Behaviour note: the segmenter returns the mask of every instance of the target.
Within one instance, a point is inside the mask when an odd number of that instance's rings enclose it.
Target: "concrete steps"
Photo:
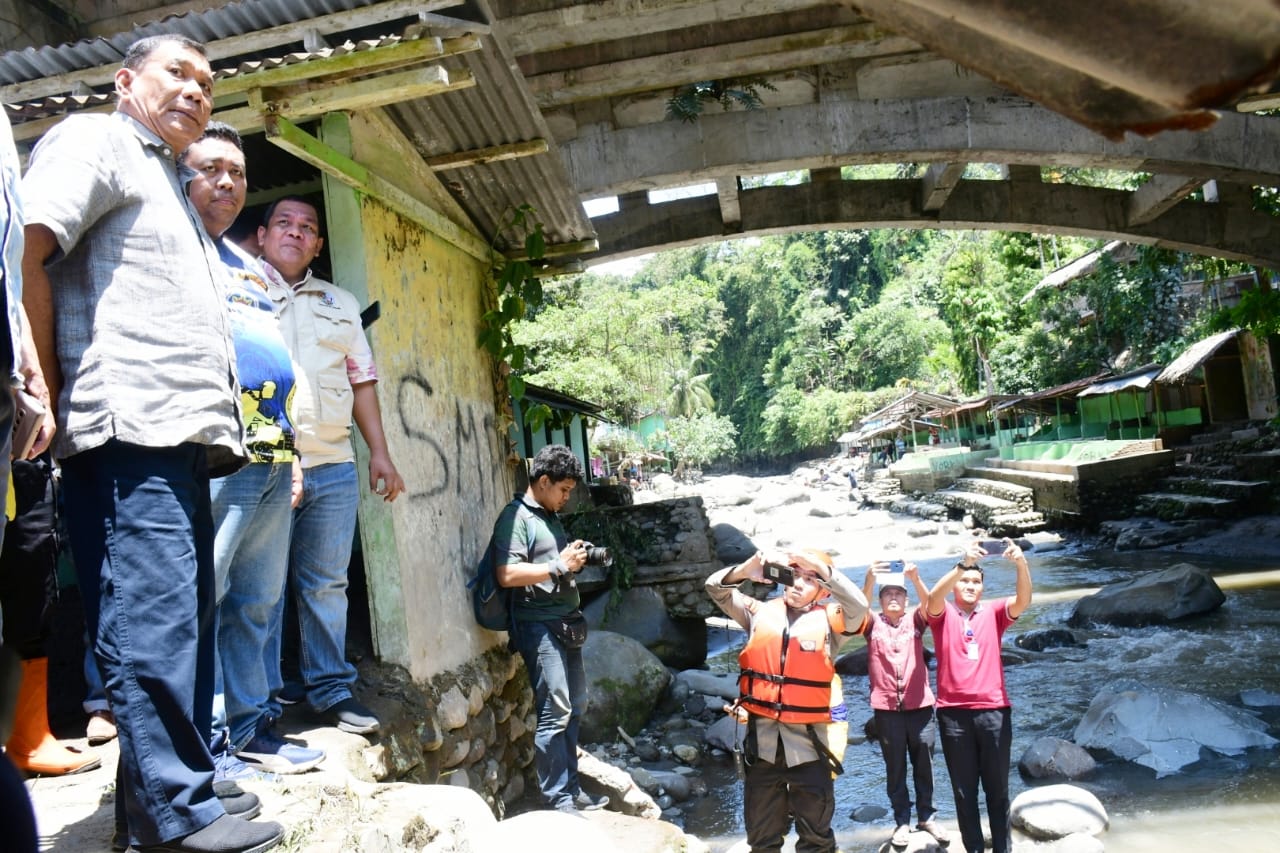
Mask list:
[[[1139,514],[1152,515],[1164,521],[1172,521],[1199,518],[1237,518],[1244,513],[1239,502],[1233,499],[1173,492],[1160,492],[1139,495],[1135,503]]]
[[[1164,479],[1164,487],[1166,491],[1184,494],[1223,498],[1237,501],[1244,505],[1253,505],[1265,506],[1270,497],[1271,484],[1264,480],[1244,480],[1205,478],[1190,476],[1175,476]]]
[[[1034,494],[1032,489],[1026,486],[1006,481],[976,477],[963,477],[956,480],[951,488],[956,491],[981,494],[1006,501],[1025,511],[1034,511]]]
[[[1001,491],[1010,488],[1010,484],[993,481],[974,482],[971,478],[964,478],[970,487],[984,489],[979,491],[961,489],[954,486],[934,493],[933,501],[941,501],[947,508],[972,515],[977,525],[986,529],[994,536],[1011,535],[1042,529],[1045,525],[1044,517],[1034,510],[1029,489],[1025,489],[1025,494],[1018,491],[1016,500],[1010,500],[990,494],[984,491]]]

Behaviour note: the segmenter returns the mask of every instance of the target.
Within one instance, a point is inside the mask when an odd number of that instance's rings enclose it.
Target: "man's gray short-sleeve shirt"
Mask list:
[[[177,152],[131,117],[118,112],[107,116],[71,116],[52,129],[34,150],[22,188],[28,223],[42,224],[53,232],[61,250],[47,264],[54,304],[57,355],[64,376],[53,455],[61,459],[98,446],[113,438],[140,446],[169,447],[188,442],[210,445],[210,469],[231,468],[243,453],[232,343],[217,253],[186,198],[175,160]]]

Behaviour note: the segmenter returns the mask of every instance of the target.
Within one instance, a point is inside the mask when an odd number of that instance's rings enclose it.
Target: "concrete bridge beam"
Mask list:
[[[1128,212],[1130,193],[1062,184],[961,180],[939,212],[925,211],[918,181],[868,181],[858,180],[760,188],[740,191],[741,237],[824,229],[923,228],[1041,231],[1122,240],[1238,260],[1269,267],[1280,267],[1280,219],[1238,205],[1182,201],[1148,223],[1130,223]],[[727,235],[717,196],[706,196],[653,205],[639,205],[593,220],[600,240],[600,252],[586,259],[590,263],[723,239]]]
[[[1215,178],[1247,185],[1280,186],[1280,120],[1267,116],[1224,114],[1212,128],[1201,132],[1165,133],[1153,139],[1128,138],[1116,143],[1043,108],[1016,98],[948,98],[869,101],[835,100],[769,109],[706,114],[696,123],[665,122],[621,129],[597,126],[561,146],[562,156],[576,188],[583,197],[596,197],[643,189],[682,185],[736,175],[843,166],[854,163],[942,162],[961,163],[979,162],[1031,166],[1046,164],[1176,174],[1207,181]]]

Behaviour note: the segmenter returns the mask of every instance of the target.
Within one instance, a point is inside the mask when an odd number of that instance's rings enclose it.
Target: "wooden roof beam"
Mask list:
[[[531,140],[458,152],[426,158],[426,164],[434,171],[444,171],[509,160],[546,153],[549,149],[547,141],[541,137]]]
[[[322,78],[348,77],[384,72],[398,68],[482,49],[479,38],[473,35],[447,40],[431,37],[411,40],[392,45],[238,73],[233,76],[220,78],[215,81],[214,102],[220,98],[254,89],[269,88],[316,81]]]
[[[491,263],[492,251],[488,243],[476,235],[462,228],[400,188],[391,180],[345,155],[278,115],[267,116],[265,130],[269,141],[354,189],[376,199],[397,213],[417,223],[433,234],[484,263]]]

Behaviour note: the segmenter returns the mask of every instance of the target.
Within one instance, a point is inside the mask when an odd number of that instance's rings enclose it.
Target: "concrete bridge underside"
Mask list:
[[[667,248],[743,236],[816,229],[888,227],[1024,230],[1093,236],[1161,246],[1270,266],[1280,265],[1280,219],[1253,210],[1252,187],[1280,185],[1280,122],[1265,116],[1226,114],[1207,131],[1165,133],[1154,139],[1132,138],[1115,143],[1048,110],[1018,99],[957,97],[892,101],[830,101],[759,110],[706,115],[695,124],[665,122],[618,129],[598,127],[562,144],[561,154],[578,191],[585,199],[618,195],[619,212],[594,219],[600,250],[581,259],[589,264]],[[1088,167],[1152,173],[1152,179],[1134,192],[1042,182],[1041,167]],[[840,180],[839,167],[853,163],[931,163],[922,178],[890,181]],[[741,190],[740,176],[808,169],[810,184]],[[649,205],[646,191],[715,181],[717,195]],[[960,179],[968,163],[1002,164],[1006,181]],[[1185,198],[1202,187],[1204,200]]]

